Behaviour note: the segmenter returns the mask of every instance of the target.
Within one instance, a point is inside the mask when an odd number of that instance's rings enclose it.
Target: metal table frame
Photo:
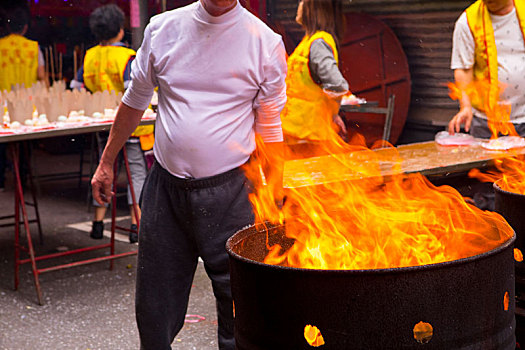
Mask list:
[[[374,101],[359,105],[341,105],[340,110],[344,112],[357,113],[385,114],[385,120],[383,130],[382,140],[390,143],[390,137],[394,112],[395,100],[395,95],[389,95],[388,102],[386,107],[378,107],[378,102]],[[385,147],[388,145],[384,145]]]
[[[115,229],[130,230],[116,225],[116,197],[112,197],[112,221],[110,242],[103,244],[68,251],[36,256],[29,227],[30,221],[28,217],[20,175],[18,157],[20,150],[20,145],[19,141],[23,141],[58,136],[71,135],[109,130],[113,123],[104,123],[87,126],[46,130],[16,134],[0,135],[0,142],[9,142],[9,151],[12,155],[15,180],[14,208],[15,212],[15,235],[14,252],[15,260],[14,289],[18,290],[20,265],[30,263],[32,270],[38,301],[39,305],[43,305],[42,291],[40,285],[39,274],[103,261],[110,261],[109,269],[113,269],[113,260],[137,254],[137,249],[115,255]],[[42,268],[37,267],[38,261],[97,250],[105,248],[111,249],[109,255],[63,264]],[[129,185],[132,194],[133,208],[133,215],[138,218],[136,207],[137,202],[134,193],[125,146],[122,151]],[[27,241],[27,247],[20,243],[20,219],[22,220]],[[141,125],[154,124],[154,119],[142,120]],[[22,251],[26,252],[29,257],[24,259],[20,257]],[[117,177],[115,175],[113,185],[116,190]],[[116,160],[114,168],[116,174],[117,164]],[[137,219],[137,228],[139,224]]]

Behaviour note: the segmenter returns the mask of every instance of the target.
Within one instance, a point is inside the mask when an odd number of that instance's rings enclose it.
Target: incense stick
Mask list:
[[[62,53],[59,53],[59,71],[58,69],[59,79],[61,82],[62,78]]]
[[[58,74],[59,65],[58,58],[58,53],[56,45],[56,43],[53,43],[53,51],[54,67],[56,68],[55,75],[55,80],[57,80]]]
[[[76,80],[77,74],[77,48],[75,45],[73,53],[73,66],[74,66],[73,70],[74,76],[73,75],[73,80]]]
[[[53,82],[55,81],[55,77],[54,60],[54,54],[52,46],[48,49],[50,49],[51,69],[52,80]]]
[[[80,63],[82,67],[83,65],[85,55],[85,52],[84,43],[81,43],[80,50]]]
[[[46,79],[48,82],[49,78],[49,54],[47,46],[44,50],[45,56],[45,73]]]

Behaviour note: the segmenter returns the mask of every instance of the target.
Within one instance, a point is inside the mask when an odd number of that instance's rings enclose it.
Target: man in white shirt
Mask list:
[[[136,294],[136,314],[142,349],[171,349],[170,344],[183,326],[193,277],[200,256],[211,280],[217,304],[219,349],[234,349],[233,326],[233,307],[229,279],[229,265],[225,242],[232,234],[253,222],[254,218],[246,186],[246,179],[239,167],[247,162],[255,148],[255,133],[259,133],[270,151],[272,168],[266,174],[268,181],[282,180],[282,135],[280,113],[286,101],[285,77],[286,73],[285,49],[281,38],[234,0],[201,0],[190,5],[153,17],[145,30],[143,42],[132,65],[132,81],[122,100],[109,140],[92,181],[93,197],[100,203],[108,201],[111,196],[112,165],[118,152],[138,123],[151,98],[154,88],[158,86],[158,111],[156,123],[154,152],[156,160],[144,185],[141,201],[142,218],[140,226]]]
[[[499,99],[500,103],[511,103],[510,119],[519,135],[525,136],[525,69],[525,46],[523,37],[525,6],[522,1],[516,1],[516,6],[514,0],[478,0],[467,9],[457,20],[453,36],[453,47],[451,63],[456,82],[460,89],[464,89],[472,82],[482,77],[494,87],[500,83],[506,87]],[[492,135],[487,124],[487,115],[483,110],[483,106],[473,106],[471,99],[464,93],[460,103],[460,110],[449,123],[449,133],[459,132],[462,124],[466,124],[464,129],[475,137],[488,138]]]

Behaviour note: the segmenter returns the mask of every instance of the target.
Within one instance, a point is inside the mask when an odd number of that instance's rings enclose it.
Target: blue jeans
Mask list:
[[[133,185],[134,193],[136,201],[138,202],[141,192],[148,170],[144,152],[141,148],[140,143],[137,138],[136,142],[132,142],[130,137],[126,142],[125,146],[127,155],[131,178]],[[106,145],[108,137],[108,133],[97,133],[97,140],[99,155],[101,156]],[[127,185],[127,201],[128,205],[132,205],[132,196],[129,184]],[[119,154],[120,159],[118,170],[120,173],[122,166],[125,172],[125,169],[123,157]],[[93,198],[92,204],[96,207],[101,207]],[[118,176],[118,174],[114,174],[114,176]]]
[[[220,349],[230,350],[236,348],[233,333],[233,306],[230,286],[229,259],[225,246],[226,240],[236,232],[254,222],[254,214],[248,198],[247,181],[242,171],[238,168],[212,177],[197,179],[184,179],[173,176],[156,162],[152,167],[145,182],[140,202],[142,213],[140,225],[136,291],[136,315],[142,350],[162,350],[171,349],[171,343],[184,324],[191,287],[199,256],[203,259],[206,272],[211,280],[216,302],[218,322],[218,343]]]

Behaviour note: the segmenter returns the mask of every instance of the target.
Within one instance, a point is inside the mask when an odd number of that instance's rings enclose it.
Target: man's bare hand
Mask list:
[[[467,107],[461,109],[451,120],[448,125],[448,132],[452,135],[461,130],[461,125],[465,124],[465,132],[469,132],[473,117],[472,108]]]
[[[339,134],[343,136],[347,134],[347,130],[344,122],[340,116],[338,115],[336,116],[335,116],[333,120],[339,129]]]
[[[93,199],[101,205],[103,205],[110,202],[111,198],[114,194],[111,189],[113,181],[114,176],[113,171],[113,167],[105,163],[100,163],[96,170],[94,175],[91,181]]]

